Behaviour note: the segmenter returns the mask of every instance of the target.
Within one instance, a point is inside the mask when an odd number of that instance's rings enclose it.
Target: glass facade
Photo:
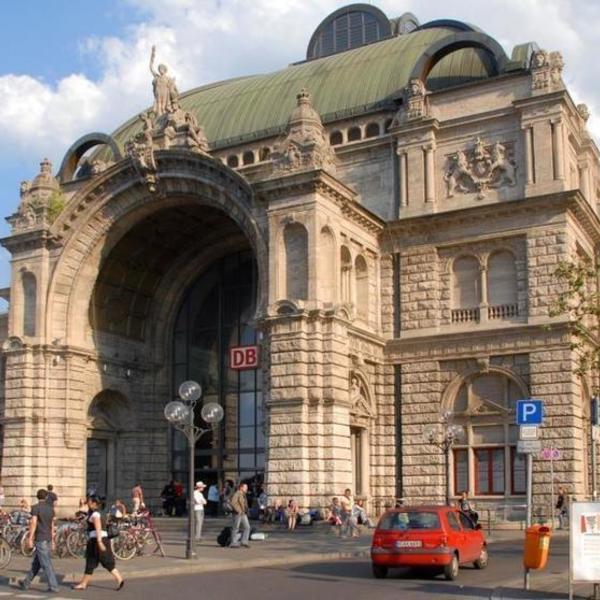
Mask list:
[[[205,271],[190,289],[181,307],[175,324],[173,355],[173,394],[174,398],[181,382],[191,379],[198,381],[204,392],[199,403],[218,402],[224,407],[225,416],[218,429],[203,436],[196,445],[195,480],[202,479],[205,483],[214,481],[262,479],[264,468],[264,424],[260,369],[236,371],[229,368],[229,349],[234,346],[244,346],[257,344],[257,334],[252,320],[255,312],[257,272],[252,252],[248,250],[222,258]],[[172,449],[172,471],[175,478],[186,481],[187,473],[187,454],[185,437],[173,430]],[[206,426],[201,419],[199,407],[196,416],[198,426]]]

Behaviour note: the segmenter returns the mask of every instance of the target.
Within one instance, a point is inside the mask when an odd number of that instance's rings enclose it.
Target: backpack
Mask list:
[[[222,547],[227,547],[231,545],[232,539],[232,527],[228,526],[228,527],[223,528],[217,538],[217,543]]]

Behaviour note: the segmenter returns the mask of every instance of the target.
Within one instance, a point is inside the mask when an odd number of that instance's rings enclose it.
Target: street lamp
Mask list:
[[[450,411],[446,411],[441,414],[441,432],[439,426],[435,425],[426,428],[424,432],[424,437],[427,442],[441,449],[445,456],[446,480],[446,504],[450,506],[451,500],[450,459],[450,452],[455,443],[464,437],[465,432],[463,426],[453,423],[453,413]]]
[[[186,559],[196,558],[194,529],[193,497],[195,468],[195,446],[197,441],[223,419],[224,413],[222,406],[215,402],[209,402],[202,406],[201,418],[211,426],[207,428],[201,428],[195,425],[195,407],[202,394],[201,385],[194,381],[186,381],[179,386],[178,394],[181,399],[169,402],[164,409],[164,415],[168,422],[185,435],[188,442],[189,455],[188,468],[188,486],[189,490],[188,497],[188,534],[186,546]]]

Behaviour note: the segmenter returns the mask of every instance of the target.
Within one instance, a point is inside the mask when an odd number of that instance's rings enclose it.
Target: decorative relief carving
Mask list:
[[[531,86],[533,91],[551,91],[562,87],[562,81],[561,76],[564,65],[564,61],[561,53],[556,51],[550,52],[541,49],[536,51],[532,54],[530,67],[532,78]]]
[[[40,164],[40,173],[31,181],[22,181],[20,185],[20,203],[16,213],[7,218],[13,232],[17,232],[48,227],[60,211],[63,205],[63,200],[58,181],[52,174],[52,163],[46,158]]]
[[[460,150],[448,157],[448,166],[444,176],[447,187],[447,197],[452,198],[456,192],[465,193],[477,192],[477,198],[482,199],[488,189],[495,189],[507,185],[513,187],[516,183],[516,166],[514,160],[509,157],[508,146],[497,142],[491,145],[487,145],[478,137],[470,150],[464,151]]]
[[[359,376],[355,372],[351,372],[349,392],[350,400],[350,413],[358,417],[372,418],[375,416],[373,408],[371,404],[365,384]]]
[[[590,112],[588,106],[584,103],[579,103],[576,108],[579,115],[584,122],[585,124],[589,120],[590,114]]]
[[[327,170],[331,172],[335,171],[336,161],[335,153],[330,144],[318,112],[313,108],[309,93],[303,89],[297,96],[297,106],[292,112],[289,119],[285,137],[276,144],[272,157],[275,175],[279,175],[283,172],[290,172],[320,169]]]
[[[398,126],[405,122],[421,119],[428,116],[429,113],[427,97],[428,93],[423,82],[418,77],[410,80],[408,85],[404,88],[403,95],[403,104],[395,116],[392,123],[392,127]]]

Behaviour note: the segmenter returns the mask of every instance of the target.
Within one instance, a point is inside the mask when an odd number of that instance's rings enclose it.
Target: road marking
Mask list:
[[[36,594],[17,594],[16,598],[17,597],[19,598],[30,599],[38,599],[45,598],[45,596]]]

